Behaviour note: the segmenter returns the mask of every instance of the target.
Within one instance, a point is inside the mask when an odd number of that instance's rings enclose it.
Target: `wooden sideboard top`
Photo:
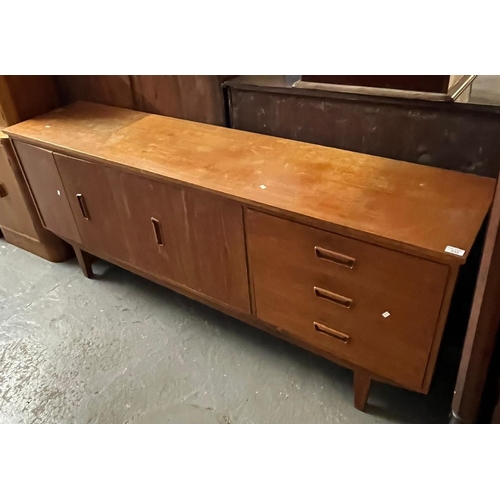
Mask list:
[[[12,137],[82,157],[116,165],[157,178],[166,178],[226,195],[251,205],[326,222],[340,233],[383,244],[387,243],[443,261],[463,263],[471,247],[491,204],[495,187],[495,179],[487,178],[284,139],[97,104],[80,101],[36,118],[6,128],[5,132]],[[465,257],[455,256],[445,252],[447,245],[465,250]]]

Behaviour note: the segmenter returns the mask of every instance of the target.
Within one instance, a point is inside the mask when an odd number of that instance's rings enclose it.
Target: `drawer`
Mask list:
[[[255,211],[248,209],[246,218],[249,261],[257,316],[262,320],[297,337],[311,345],[409,388],[418,390],[422,385],[446,286],[449,270],[447,266]]]

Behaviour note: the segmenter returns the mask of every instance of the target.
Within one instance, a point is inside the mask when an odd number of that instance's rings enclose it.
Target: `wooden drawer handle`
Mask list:
[[[161,227],[161,225],[158,219],[152,217],[151,220],[152,223],[156,241],[158,246],[161,247],[163,246],[163,237]]]
[[[86,220],[90,220],[90,216],[89,216],[88,212],[84,198],[82,194],[77,194],[76,197],[78,201],[82,215]]]
[[[341,265],[350,269],[354,267],[356,260],[355,258],[348,256],[319,247],[315,245],[315,253],[318,258],[332,262],[336,264]]]
[[[315,330],[328,336],[345,343],[349,342],[350,336],[345,334],[341,332],[339,332],[326,326],[316,322],[313,322],[313,323]]]
[[[1,182],[0,185],[0,198],[3,198],[7,196],[7,191],[5,187]]]
[[[349,298],[343,296],[321,288],[314,286],[314,292],[317,297],[330,301],[338,305],[346,308],[350,308],[352,306],[353,300]]]

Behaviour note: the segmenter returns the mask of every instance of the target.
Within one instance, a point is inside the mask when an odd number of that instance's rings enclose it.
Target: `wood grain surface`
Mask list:
[[[436,260],[459,263],[465,260],[491,204],[495,183],[492,179],[277,138],[85,102],[77,102],[67,107],[7,128],[5,133],[17,138],[84,158],[108,163],[155,178],[165,178],[222,194],[253,206],[266,208],[271,211],[305,218],[312,224],[317,221],[342,234],[428,256]],[[463,257],[444,252],[447,245],[465,250]]]
[[[249,210],[246,216],[246,222],[249,262],[257,317],[265,322],[306,339],[309,343],[330,351],[341,358],[417,391],[421,392],[449,274],[448,266],[340,236],[255,211]],[[344,261],[314,252],[319,249],[344,256]],[[347,258],[351,259],[352,265],[345,265]]]

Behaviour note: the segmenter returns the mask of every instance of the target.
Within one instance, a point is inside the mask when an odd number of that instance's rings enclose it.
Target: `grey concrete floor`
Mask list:
[[[353,408],[352,372],[126,271],[103,262],[94,264],[99,276],[93,280],[84,279],[75,260],[57,264],[50,263],[0,240],[0,423],[354,423],[445,422],[449,406],[449,384],[440,384],[428,397],[379,383],[374,383],[366,414]]]

